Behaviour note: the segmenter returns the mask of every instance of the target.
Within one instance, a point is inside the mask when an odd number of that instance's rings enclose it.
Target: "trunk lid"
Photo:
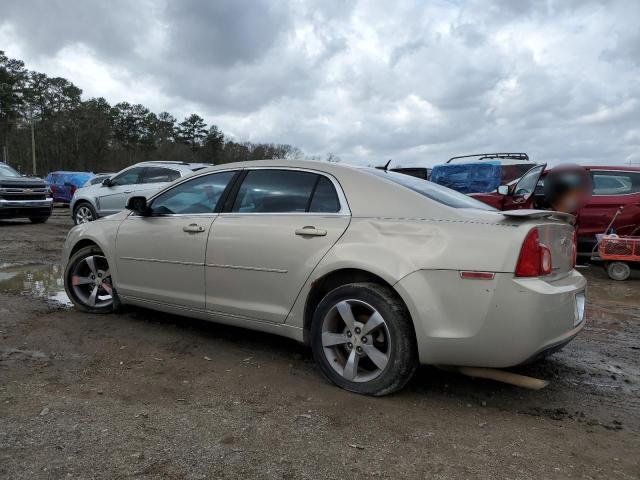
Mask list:
[[[552,271],[551,278],[563,276],[573,270],[574,266],[574,247],[573,242],[574,228],[571,224],[559,223],[545,223],[538,226],[539,241],[550,249],[552,258]]]
[[[527,224],[538,229],[539,242],[550,249],[552,260],[552,273],[544,277],[553,280],[564,276],[574,269],[574,228],[575,218],[572,214],[554,211],[523,209],[498,212],[511,220],[519,219]]]

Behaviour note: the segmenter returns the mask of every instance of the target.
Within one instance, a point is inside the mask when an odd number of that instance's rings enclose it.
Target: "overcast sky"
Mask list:
[[[310,154],[334,153],[347,163],[378,164],[391,157],[396,165],[433,165],[453,155],[486,151],[524,151],[537,160],[552,162],[568,161],[596,164],[640,163],[640,0],[600,1],[577,0],[521,1],[516,0],[360,1],[329,0],[278,2],[274,0],[130,1],[25,0],[3,2],[0,18],[0,50],[26,61],[28,68],[67,78],[83,89],[84,97],[104,96],[111,102],[141,103],[157,113],[166,109],[180,119],[194,111],[240,141],[292,143]]]

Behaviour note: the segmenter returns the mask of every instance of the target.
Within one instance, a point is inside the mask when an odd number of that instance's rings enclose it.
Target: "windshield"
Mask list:
[[[0,177],[21,177],[21,174],[17,171],[11,167],[5,164],[0,164]]]
[[[376,169],[370,169],[369,172],[375,175],[386,179],[410,189],[432,200],[454,208],[471,208],[485,210],[495,210],[493,207],[453,190],[431,182],[403,174]]]

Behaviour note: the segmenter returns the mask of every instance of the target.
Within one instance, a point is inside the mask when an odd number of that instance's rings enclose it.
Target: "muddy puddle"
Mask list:
[[[63,306],[70,306],[73,305],[65,293],[63,279],[63,268],[59,265],[29,264],[0,264],[0,291],[17,294],[41,298]]]

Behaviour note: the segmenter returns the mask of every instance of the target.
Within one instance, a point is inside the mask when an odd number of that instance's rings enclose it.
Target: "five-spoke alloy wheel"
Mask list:
[[[72,256],[66,267],[64,281],[67,294],[76,307],[91,313],[110,313],[114,308],[115,294],[113,288],[111,275],[106,257],[97,247],[86,247],[81,249]]]
[[[323,322],[322,341],[325,356],[335,371],[347,380],[357,382],[366,382],[379,376],[384,370],[388,364],[390,351],[389,332],[383,317],[374,307],[362,301],[353,299],[339,301],[327,314]]]
[[[406,308],[395,292],[387,287],[373,283],[353,283],[338,288],[328,293],[316,309],[311,328],[311,339],[314,356],[322,371],[329,380],[346,389],[360,393],[382,395],[398,390],[410,379],[417,365],[417,352],[414,331]]]

